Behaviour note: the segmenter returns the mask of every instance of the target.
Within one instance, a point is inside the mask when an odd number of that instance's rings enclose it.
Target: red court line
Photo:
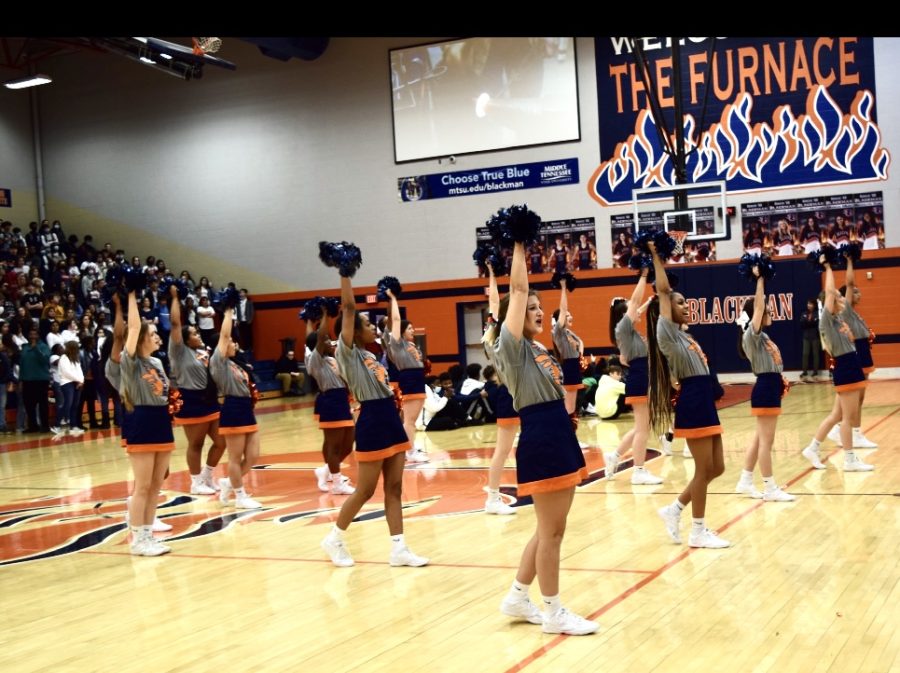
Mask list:
[[[209,559],[220,560],[275,561],[330,564],[329,559],[319,558],[273,557],[245,556],[224,556],[204,554],[186,554],[174,552],[166,555],[175,558]],[[505,570],[516,569],[517,565],[450,564],[444,563],[428,563],[428,567],[466,568],[479,569],[501,569]],[[636,574],[650,574],[654,571],[644,570],[601,568],[563,568],[560,570],[574,571]],[[85,550],[78,553],[87,554],[123,556],[132,556],[129,552],[123,552],[92,550]],[[354,558],[355,564],[383,565],[385,561],[361,561]]]
[[[608,611],[682,561],[701,549],[689,548],[635,584],[589,615],[588,619],[595,619]],[[534,651],[526,657],[507,669],[504,673],[512,673],[520,671],[566,640],[568,636],[560,634],[553,638],[550,642]],[[758,501],[743,512],[734,517],[721,526],[717,527],[716,531],[724,531],[764,505],[765,501]],[[895,414],[900,410],[900,406],[890,413],[866,428],[864,432],[869,432]],[[808,475],[814,468],[810,467],[786,483],[788,486]],[[826,459],[830,457],[842,449],[835,449]]]

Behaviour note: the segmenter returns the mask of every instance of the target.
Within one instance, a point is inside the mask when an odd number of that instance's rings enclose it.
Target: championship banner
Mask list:
[[[629,213],[610,216],[610,228],[612,252],[612,267],[627,268],[633,252],[632,246],[634,235],[634,215]],[[684,253],[671,258],[668,263],[676,264],[717,261],[716,240],[696,240],[686,239],[683,245]],[[711,235],[714,231],[715,217],[712,207],[697,208],[696,219],[697,234]],[[639,230],[651,228],[661,230],[665,228],[664,217],[665,210],[640,212],[638,223]]]
[[[530,189],[579,183],[578,158],[564,159],[453,172],[398,178],[399,199],[405,202],[525,189]]]
[[[890,152],[884,148],[876,118],[873,37],[768,38],[717,38],[712,56],[708,57],[709,38],[681,38],[682,97],[685,113],[684,127],[688,182],[726,180],[729,194],[779,188],[887,180]],[[589,194],[602,205],[631,202],[634,189],[674,184],[672,160],[664,153],[629,37],[596,37],[595,44],[601,160],[588,185]],[[651,82],[671,130],[674,110],[671,43],[668,38],[639,38],[649,64]],[[706,83],[712,84],[705,99]]]
[[[838,195],[766,202],[746,203],[741,206],[743,240],[745,252],[775,256],[810,253],[819,250],[822,244],[829,243],[836,246],[858,240],[866,250],[885,248],[883,202],[882,191],[851,195]]]
[[[537,240],[526,249],[526,258],[529,274],[561,272],[571,272],[597,268],[596,231],[595,221],[593,217],[566,220],[542,221]],[[488,227],[477,227],[476,232],[476,247],[492,240]],[[508,275],[512,261],[512,247],[502,247],[500,251],[501,257],[505,265],[504,274]],[[479,268],[478,273],[479,277],[485,276]]]

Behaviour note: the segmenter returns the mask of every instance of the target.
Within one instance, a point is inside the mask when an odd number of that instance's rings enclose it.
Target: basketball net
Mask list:
[[[675,241],[675,246],[673,250],[673,255],[684,255],[684,242],[689,233],[686,231],[673,231],[668,232],[669,236]]]
[[[221,48],[222,40],[217,37],[192,37],[193,45],[193,54],[200,56],[209,53],[215,53]]]

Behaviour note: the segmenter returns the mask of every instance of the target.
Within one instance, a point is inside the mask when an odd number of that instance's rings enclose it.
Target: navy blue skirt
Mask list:
[[[423,368],[410,368],[412,369],[399,370],[397,380],[403,397],[407,399],[425,399],[425,377]]]
[[[197,424],[217,420],[220,416],[220,407],[217,401],[212,401],[208,399],[206,391],[181,388],[179,390],[183,404],[181,408],[174,418],[175,425]]]
[[[628,374],[625,380],[625,404],[644,403],[648,401],[649,380],[648,357],[640,357],[629,361],[628,368]]]
[[[358,461],[372,461],[385,459],[409,449],[410,444],[401,420],[393,397],[362,401],[360,412],[356,425],[356,456]]]
[[[517,467],[518,495],[522,496],[573,488],[589,476],[585,461],[563,400],[557,400],[527,406],[519,410],[521,430],[517,451]]]
[[[349,403],[348,392],[346,388],[337,388],[322,392],[317,397],[315,404],[320,429],[324,429],[344,427],[352,427],[354,423]]]
[[[140,405],[135,406],[131,416],[127,439],[127,449],[128,453],[145,452],[160,452],[171,451],[175,448],[172,422],[168,412],[168,405],[154,406]]]
[[[871,346],[868,337],[856,339],[854,341],[860,365],[863,370],[864,374],[868,374],[875,370],[871,349]]]
[[[753,416],[766,415],[779,415],[781,411],[781,400],[785,391],[784,380],[781,373],[758,373],[751,395],[751,412]]]
[[[133,417],[133,412],[127,410],[127,409],[123,403],[122,408],[121,442],[123,447],[127,447],[128,439],[131,432]]]
[[[580,358],[569,358],[562,361],[563,385],[567,390],[578,389],[583,388],[580,363]]]
[[[222,407],[219,428],[220,435],[246,434],[258,431],[258,425],[253,411],[252,398],[248,397],[225,396]]]
[[[680,382],[681,386],[675,406],[674,436],[689,439],[713,436],[722,434],[722,428],[716,411],[713,378],[709,375],[700,375],[686,378]]]
[[[834,388],[837,392],[843,392],[865,388],[867,383],[865,377],[857,351],[853,351],[834,358],[833,378],[832,380]]]
[[[494,398],[494,408],[497,425],[519,425],[520,421],[519,416],[513,405],[513,399],[506,385],[501,383],[497,389]]]

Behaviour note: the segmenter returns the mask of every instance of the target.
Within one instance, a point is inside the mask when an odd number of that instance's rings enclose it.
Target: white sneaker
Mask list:
[[[201,473],[201,483],[206,486],[212,489],[214,494],[215,493],[219,492],[220,488],[218,482],[212,474],[205,476]]]
[[[485,504],[485,513],[495,515],[514,515],[517,513],[515,508],[509,505],[500,498],[492,499],[489,494]]]
[[[354,565],[353,559],[342,540],[337,539],[330,533],[320,543],[323,550],[327,552],[330,557],[333,564],[338,567],[350,567]]]
[[[663,479],[651,473],[645,468],[635,468],[631,477],[631,485],[658,485],[663,483]]]
[[[772,490],[766,490],[762,496],[765,501],[770,502],[791,502],[796,500],[795,496],[784,491],[779,487],[777,487]]]
[[[414,567],[426,566],[429,562],[428,558],[419,556],[413,553],[408,547],[405,546],[397,550],[392,551],[389,558],[389,564],[393,567],[407,566]]]
[[[524,620],[537,625],[543,624],[543,614],[539,607],[531,602],[527,595],[523,598],[519,598],[508,594],[501,603],[500,610],[504,615],[517,619]]]
[[[680,524],[680,512],[676,512],[674,506],[668,505],[657,510],[658,514],[665,524],[667,532],[675,544],[682,544],[679,530]]]
[[[216,493],[215,489],[203,482],[202,479],[192,477],[192,482],[190,490],[190,494],[203,495],[213,495]]]
[[[719,537],[712,531],[706,528],[696,534],[692,529],[689,538],[689,546],[696,548],[708,548],[717,549],[730,547],[731,543]]]
[[[80,436],[84,434],[85,430],[79,427],[74,427],[69,430],[69,434],[73,436]]]
[[[152,557],[155,556],[159,556],[168,553],[172,551],[171,547],[168,546],[151,537],[144,541],[143,555]]]
[[[406,452],[406,461],[410,463],[422,463],[429,462],[430,460],[426,452],[422,449],[415,448]]]
[[[350,484],[350,480],[346,477],[343,476],[338,482],[332,482],[331,493],[334,495],[350,495],[355,493],[355,488]]]
[[[854,429],[852,438],[853,444],[853,448],[877,448],[878,444],[870,440],[864,436],[861,430]]]
[[[589,449],[590,447],[590,445],[579,441],[579,445],[580,449],[585,450]]]
[[[139,536],[135,536],[130,545],[130,551],[131,555],[140,556],[144,556],[145,546],[146,540]]]
[[[235,502],[235,508],[248,510],[259,509],[263,507],[261,503],[246,495],[242,497],[236,497]]]
[[[232,491],[233,489],[230,482],[230,479],[226,477],[219,480],[219,500],[222,505],[227,505]]]
[[[840,431],[840,424],[836,424],[838,425],[834,425],[827,435],[827,439],[828,439],[834,442],[839,446],[842,446],[842,441]]]
[[[607,480],[611,480],[614,478],[616,470],[620,461],[620,457],[616,452],[612,452],[604,455],[605,465],[605,471]]]
[[[752,482],[748,483],[741,481],[739,481],[735,488],[735,493],[746,495],[754,499],[763,499],[763,493],[756,489]]]
[[[806,458],[812,465],[816,469],[826,469],[826,466],[820,461],[818,450],[811,445],[810,445],[805,448],[801,452],[804,458]]]
[[[325,465],[318,467],[314,470],[317,480],[317,485],[320,491],[325,492],[329,492],[328,479],[330,476],[329,468]]]
[[[66,429],[65,427],[57,426],[53,426],[49,428],[51,432],[58,435],[62,434],[66,434]]]
[[[844,472],[866,472],[875,470],[875,466],[864,462],[856,455],[849,455],[845,457],[843,468]]]
[[[683,449],[682,454],[683,458],[688,459],[693,459],[693,456],[689,449],[687,445],[687,443]]]
[[[156,516],[151,526],[151,532],[167,532],[172,530],[173,526],[169,524],[163,522]]]
[[[664,434],[659,436],[660,450],[664,455],[668,456],[672,456],[672,446],[673,442],[668,440]]]
[[[550,616],[545,616],[542,625],[543,633],[554,634],[579,635],[587,635],[596,632],[599,628],[599,623],[585,619],[563,607],[559,609],[556,613]]]
[[[595,406],[589,403],[585,405],[584,410],[586,414],[596,416],[598,415]]]

